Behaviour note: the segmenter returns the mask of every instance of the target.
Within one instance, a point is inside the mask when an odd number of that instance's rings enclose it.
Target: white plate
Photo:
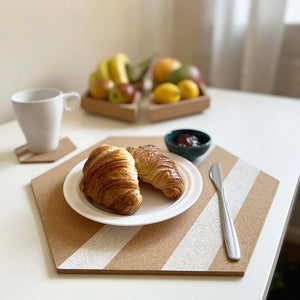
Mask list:
[[[180,198],[175,201],[165,197],[162,192],[147,184],[140,183],[141,193],[143,197],[143,201],[141,207],[133,215],[127,216],[121,216],[104,207],[98,208],[91,204],[82,194],[79,189],[79,184],[82,177],[82,170],[85,160],[76,165],[68,174],[64,182],[63,191],[65,199],[71,208],[81,215],[89,219],[97,222],[111,225],[126,226],[136,226],[157,223],[174,217],[182,213],[194,204],[199,197],[201,193],[203,185],[202,178],[199,171],[192,163],[180,156],[167,152],[167,156],[174,160],[183,176],[185,183],[185,189]]]

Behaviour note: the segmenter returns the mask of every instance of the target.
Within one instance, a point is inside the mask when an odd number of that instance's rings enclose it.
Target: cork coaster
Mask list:
[[[90,220],[76,213],[67,203],[64,198],[63,189],[64,180],[72,168],[87,157],[95,145],[32,180],[32,185],[36,201],[57,272],[62,273],[100,273],[123,274],[161,274],[243,276],[249,263],[278,187],[279,181],[256,168],[229,152],[218,146],[214,147],[201,164],[197,167],[203,178],[203,190],[199,198],[193,206],[180,215],[160,223],[142,226],[123,227],[100,224]],[[221,165],[228,208],[235,225],[241,250],[241,260],[237,262],[230,261],[227,256],[221,226],[218,201],[216,190],[209,177],[209,168],[218,161]],[[167,152],[163,137],[109,137],[98,144],[104,143],[121,147],[153,144]]]
[[[49,163],[54,162],[76,149],[76,147],[73,143],[68,137],[65,137],[60,140],[58,148],[56,150],[46,153],[41,154],[37,154],[31,153],[28,149],[27,144],[26,144],[15,149],[15,153],[20,163]]]

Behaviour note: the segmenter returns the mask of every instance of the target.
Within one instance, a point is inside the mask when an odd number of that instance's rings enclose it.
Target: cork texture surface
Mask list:
[[[73,143],[68,137],[64,137],[59,141],[59,145],[57,149],[53,151],[45,153],[39,154],[35,154],[30,152],[26,144],[15,149],[15,153],[20,163],[49,163],[54,162],[68,154],[76,149],[76,147]]]

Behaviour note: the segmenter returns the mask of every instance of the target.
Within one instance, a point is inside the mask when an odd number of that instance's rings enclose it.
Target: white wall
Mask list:
[[[38,86],[56,87],[65,91],[72,90],[83,92],[87,87],[88,77],[102,57],[113,55],[116,51],[125,51],[135,62],[157,53],[164,55],[172,55],[174,1],[170,0],[76,0],[28,0],[24,1],[12,0],[0,0],[0,94],[0,124],[14,117],[10,101],[10,97],[13,93],[21,90]]]
[[[175,0],[174,25],[174,55],[181,61],[186,64],[194,64],[200,67],[205,84],[210,84],[210,72],[211,56],[212,34],[213,30],[211,21],[214,17],[215,8],[214,1],[208,0]]]

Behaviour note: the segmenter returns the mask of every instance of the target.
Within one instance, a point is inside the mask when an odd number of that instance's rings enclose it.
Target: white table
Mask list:
[[[60,135],[70,137],[77,146],[77,150],[55,163],[49,164],[19,164],[12,149],[25,143],[24,137],[16,121],[11,122],[0,126],[0,180],[1,188],[0,231],[1,242],[0,253],[0,299],[7,299],[148,299],[260,299],[266,296],[276,263],[293,203],[293,195],[296,188],[300,164],[300,101],[295,99],[238,92],[211,88],[209,90],[212,100],[211,108],[201,114],[151,125],[147,124],[145,112],[136,125],[89,115],[81,111],[65,113]],[[30,184],[31,179],[68,159],[107,136],[114,135],[161,135],[174,128],[195,128],[208,132],[216,143],[281,181],[280,185],[244,278],[212,277],[111,275],[60,275],[56,273]]]

